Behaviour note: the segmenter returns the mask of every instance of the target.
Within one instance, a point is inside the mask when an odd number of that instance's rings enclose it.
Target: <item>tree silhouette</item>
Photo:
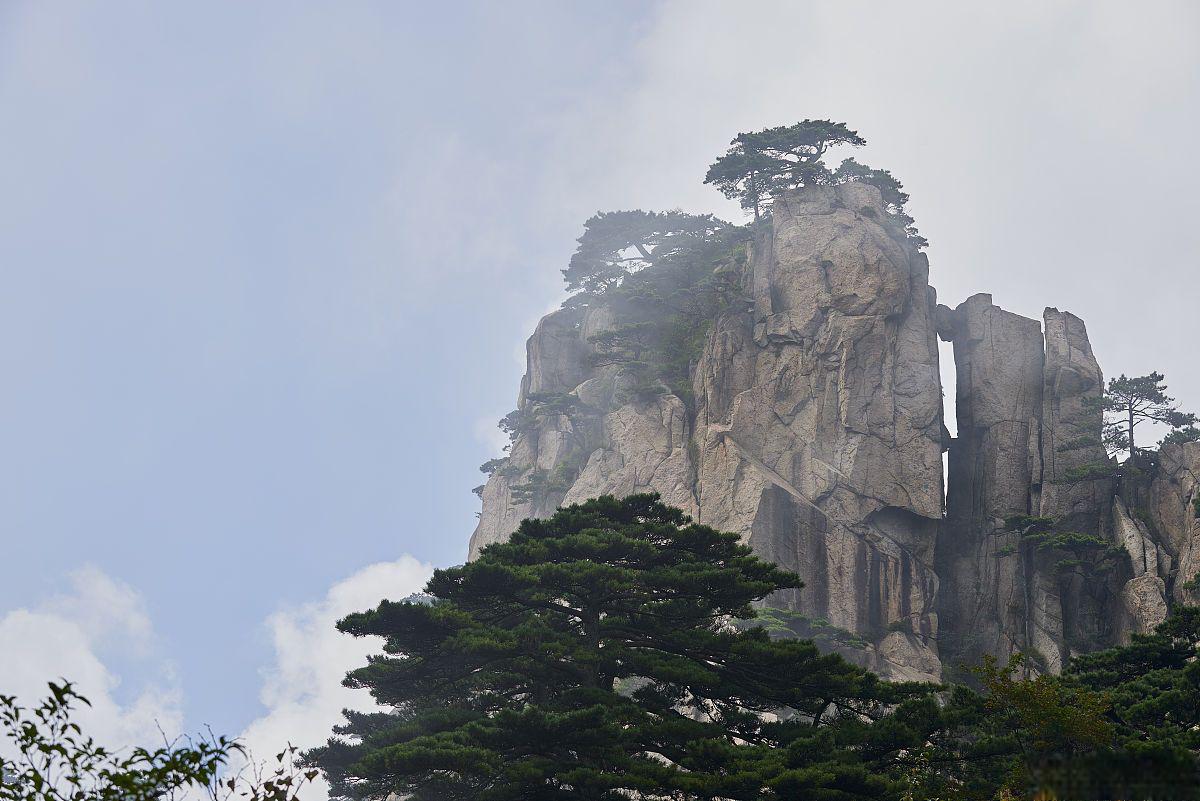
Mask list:
[[[705,177],[705,183],[712,184],[727,197],[739,200],[744,209],[753,211],[755,221],[761,219],[764,201],[772,194],[787,189],[830,183],[833,173],[820,161],[830,147],[840,145],[863,146],[867,141],[840,122],[807,119],[790,126],[781,126],[748,133],[740,133],[733,139],[727,152],[711,165]]]
[[[1128,377],[1123,374],[1110,380],[1104,395],[1098,402],[1105,414],[1104,431],[1104,442],[1111,451],[1127,451],[1132,459],[1138,452],[1135,436],[1137,426],[1144,422],[1156,422],[1166,425],[1175,430],[1186,432],[1188,427],[1197,422],[1196,414],[1181,412],[1177,401],[1166,394],[1165,376],[1157,371],[1144,376]]]

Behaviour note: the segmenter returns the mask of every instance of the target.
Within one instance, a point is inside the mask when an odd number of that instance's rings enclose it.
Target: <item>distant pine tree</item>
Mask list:
[[[1104,440],[1111,452],[1127,451],[1132,459],[1139,453],[1135,437],[1137,426],[1144,422],[1160,423],[1174,429],[1166,441],[1187,441],[1190,427],[1198,421],[1195,414],[1182,412],[1175,399],[1166,395],[1167,387],[1164,374],[1153,372],[1144,376],[1127,377],[1123,374],[1110,380],[1103,397],[1096,401],[1105,414]]]

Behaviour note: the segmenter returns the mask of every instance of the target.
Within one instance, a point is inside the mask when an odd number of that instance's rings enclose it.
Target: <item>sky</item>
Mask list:
[[[988,291],[999,306],[1035,318],[1049,305],[1083,316],[1105,375],[1161,371],[1184,404],[1200,409],[1200,375],[1196,371],[1200,182],[1200,7],[1190,2],[1069,2],[851,4],[838,2],[638,2],[279,3],[10,2],[0,4],[0,536],[0,690],[33,698],[46,678],[73,677],[95,702],[93,725],[118,744],[163,729],[239,733],[270,751],[282,737],[306,746],[321,741],[341,706],[364,701],[336,684],[371,649],[331,630],[338,616],[417,590],[433,568],[463,561],[477,506],[478,465],[500,450],[495,422],[515,405],[525,340],[539,316],[562,302],[561,275],[584,219],[599,210],[680,208],[740,219],[738,208],[701,183],[706,167],[737,132],[813,118],[842,119],[869,141],[857,158],[896,173],[912,196],[908,209],[930,243],[931,280],[945,304]]]

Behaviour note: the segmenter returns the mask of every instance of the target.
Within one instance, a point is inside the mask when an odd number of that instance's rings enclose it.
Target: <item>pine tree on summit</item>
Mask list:
[[[830,148],[839,145],[863,146],[867,141],[841,122],[807,119],[790,126],[781,126],[748,133],[739,133],[730,144],[729,150],[710,166],[704,182],[712,184],[727,197],[739,200],[743,209],[753,212],[755,222],[761,219],[765,202],[772,194],[787,189],[831,183],[832,173],[820,160]]]
[[[694,523],[650,494],[618,499],[608,496],[560,510],[548,520],[525,520],[509,542],[490,545],[469,565],[436,572],[428,586],[432,604],[384,602],[375,610],[349,616],[338,625],[347,634],[385,637],[384,653],[347,676],[347,686],[366,688],[391,713],[351,714],[328,745],[309,753],[310,762],[324,769],[337,796],[381,799],[392,793],[422,801],[475,798],[479,801],[624,801],[628,799],[758,799],[806,797],[857,799],[894,797],[897,784],[889,772],[902,749],[920,745],[938,716],[926,685],[891,685],[804,640],[772,640],[761,627],[742,631],[727,621],[754,617],[751,603],[779,589],[799,587],[799,578],[755,557],[735,536]],[[895,725],[872,727],[864,721],[884,717]]]

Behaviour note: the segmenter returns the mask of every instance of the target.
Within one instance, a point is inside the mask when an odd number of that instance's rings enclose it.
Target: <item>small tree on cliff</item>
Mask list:
[[[726,225],[711,215],[691,215],[680,211],[656,212],[634,211],[600,212],[585,222],[585,229],[567,269],[562,271],[568,291],[599,294],[619,284],[629,275],[678,250],[690,240],[704,237]]]
[[[1175,430],[1184,430],[1198,421],[1195,414],[1182,412],[1174,398],[1168,396],[1164,374],[1153,372],[1147,375],[1138,377],[1128,377],[1123,374],[1110,380],[1104,395],[1098,402],[1105,414],[1104,431],[1104,441],[1111,451],[1127,451],[1131,458],[1137,456],[1139,450],[1136,443],[1135,434],[1137,426],[1146,421],[1161,423]]]
[[[895,797],[896,782],[888,776],[901,752],[922,742],[938,712],[924,685],[890,685],[803,640],[773,641],[761,627],[740,632],[725,621],[752,618],[751,603],[779,589],[800,586],[797,577],[755,557],[736,537],[695,523],[649,494],[619,499],[604,497],[560,510],[549,520],[525,520],[509,542],[488,546],[474,563],[435,573],[427,588],[432,604],[384,602],[373,611],[348,616],[338,627],[349,634],[384,637],[384,653],[347,676],[347,686],[367,688],[389,713],[351,714],[328,745],[309,753],[310,760],[325,770],[337,796],[381,799],[392,793],[419,801],[458,799],[477,801],[622,801],[629,798],[689,800],[818,797],[846,799]],[[885,716],[897,724],[872,728],[865,721]],[[777,720],[762,713],[785,711]]]
[[[837,145],[863,146],[866,141],[843,123],[826,120],[806,120],[790,126],[781,126],[750,133],[740,133],[733,139],[727,152],[709,167],[704,183],[712,184],[727,197],[739,200],[743,209],[753,211],[755,221],[761,219],[763,203],[774,193],[787,189],[832,182],[832,172],[820,161],[828,149]]]

